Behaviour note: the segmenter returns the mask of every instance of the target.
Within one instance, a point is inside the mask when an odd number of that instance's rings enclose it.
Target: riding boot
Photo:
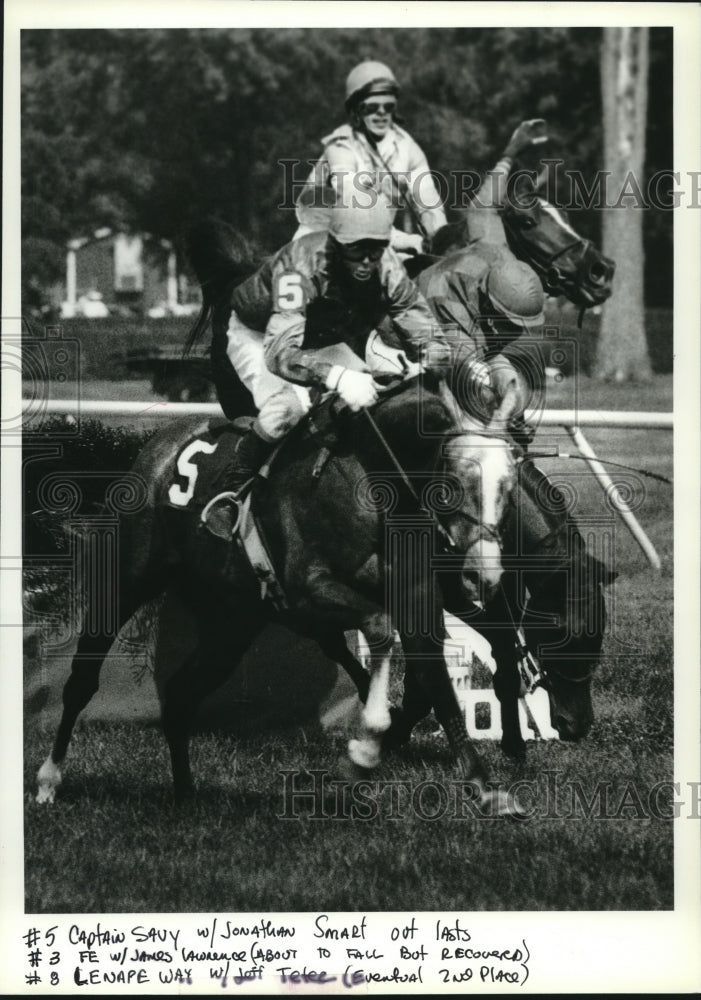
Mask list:
[[[228,539],[237,531],[239,521],[241,501],[263,463],[268,457],[278,442],[265,440],[252,427],[240,438],[233,455],[232,461],[223,474],[225,490],[214,497],[202,511],[201,522],[213,534]]]

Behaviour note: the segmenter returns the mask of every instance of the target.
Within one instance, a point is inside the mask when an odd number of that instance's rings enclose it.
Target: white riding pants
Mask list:
[[[270,371],[265,364],[263,346],[264,334],[251,329],[241,322],[236,313],[232,311],[227,334],[227,355],[241,381],[251,394],[257,411],[256,429],[263,438],[273,441],[281,438],[296,425],[311,405],[308,389],[284,380]]]
[[[257,411],[256,428],[260,436],[271,441],[278,440],[294,427],[309,409],[311,404],[308,388],[284,380],[271,372],[265,364],[263,346],[264,335],[247,327],[239,318],[236,313],[232,311],[227,334],[227,356],[242,382],[252,395]],[[365,356],[365,361],[371,372],[377,373],[403,375],[411,367],[403,351],[387,346],[377,332],[373,331],[367,341]]]

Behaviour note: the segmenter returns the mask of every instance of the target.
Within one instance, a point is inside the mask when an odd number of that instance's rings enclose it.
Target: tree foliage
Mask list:
[[[388,62],[402,84],[401,109],[409,129],[423,147],[434,170],[488,170],[519,120],[540,115],[549,121],[552,154],[589,176],[603,165],[598,56],[600,29],[362,29],[92,30],[22,31],[22,205],[24,282],[44,282],[62,272],[64,241],[105,225],[133,227],[177,241],[194,220],[209,212],[224,217],[272,249],[290,238],[296,225],[292,208],[282,208],[286,182],[280,159],[301,161],[294,174],[300,182],[309,170],[307,162],[320,154],[320,138],[344,121],[343,94],[347,71],[367,56]],[[667,116],[669,105],[658,104],[649,137],[651,159],[668,166],[671,161],[671,135],[658,120]],[[663,92],[671,87],[671,48],[662,29],[652,32],[652,62]],[[578,213],[574,223],[590,237],[600,240],[600,221],[595,210]],[[654,235],[671,259],[671,226],[658,219]]]

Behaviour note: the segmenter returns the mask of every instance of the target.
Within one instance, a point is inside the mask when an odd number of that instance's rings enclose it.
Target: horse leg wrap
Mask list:
[[[380,747],[381,745],[379,739],[368,736],[361,740],[354,739],[349,741],[348,746],[348,755],[353,764],[366,770],[371,770],[375,768],[379,765],[381,757]]]
[[[50,755],[44,762],[38,772],[37,777],[38,789],[36,799],[36,803],[53,803],[55,799],[55,792],[62,779],[62,775],[58,766],[53,760]]]

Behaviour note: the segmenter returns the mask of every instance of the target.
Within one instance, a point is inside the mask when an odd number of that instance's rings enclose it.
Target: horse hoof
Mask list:
[[[35,801],[40,804],[53,804],[55,800],[55,787],[44,785],[40,785],[36,796]]]
[[[369,738],[361,740],[355,738],[348,741],[348,756],[351,762],[367,772],[369,772],[378,766],[381,758],[380,751],[380,742],[379,738]]]
[[[188,785],[183,787],[176,787],[174,790],[174,804],[176,808],[184,808],[194,803],[196,797],[194,785]]]
[[[41,766],[37,774],[37,791],[36,802],[42,804],[50,804],[54,802],[56,789],[61,782],[62,778],[60,769],[49,756]]]
[[[484,792],[480,799],[481,811],[488,817],[507,817],[516,820],[523,821],[529,819],[531,814],[520,807],[512,794],[497,789]]]
[[[347,756],[343,756],[338,759],[336,767],[337,780],[351,784],[368,779],[372,772],[372,770],[361,766],[355,763]]]
[[[390,727],[385,732],[382,737],[382,745],[383,749],[392,750],[396,749],[408,743],[411,735],[411,727],[406,720],[402,709],[394,708],[390,708],[391,723]]]
[[[525,742],[521,740],[517,742],[506,742],[502,741],[501,745],[501,749],[505,756],[509,757],[510,759],[521,762],[525,761],[527,755]]]

